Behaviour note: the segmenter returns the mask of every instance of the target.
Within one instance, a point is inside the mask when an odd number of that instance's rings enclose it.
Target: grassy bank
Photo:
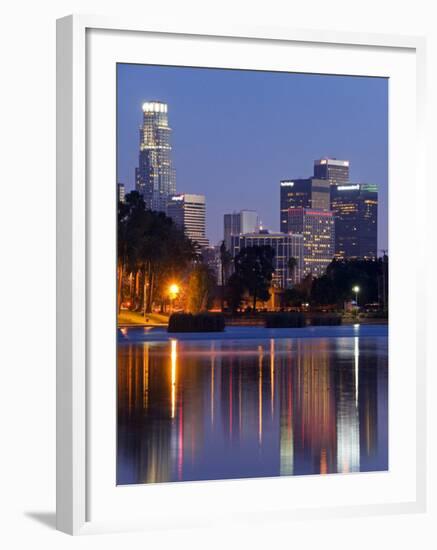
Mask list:
[[[142,313],[129,311],[122,311],[118,316],[118,326],[167,326],[168,322],[168,316],[160,314],[154,313],[143,315]]]
[[[118,326],[168,326],[169,316],[155,313],[146,315],[145,318],[142,313],[128,311],[122,311],[118,317]],[[264,313],[256,315],[239,315],[235,316],[227,315],[225,318],[225,324],[228,326],[264,326],[264,325],[269,314]],[[346,325],[359,323],[363,325],[368,324],[387,324],[387,319],[374,319],[362,317],[358,318],[350,316],[343,316],[342,323]],[[306,315],[309,324],[312,315]],[[270,315],[278,315],[278,313],[270,313]]]

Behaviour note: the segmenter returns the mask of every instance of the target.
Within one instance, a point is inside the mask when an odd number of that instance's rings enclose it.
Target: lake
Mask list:
[[[130,484],[275,476],[379,471],[388,469],[388,345],[387,326],[362,326],[352,326],[270,330],[258,327],[230,327],[222,334],[198,334],[168,335],[163,329],[123,328],[118,337],[118,386],[117,485]]]

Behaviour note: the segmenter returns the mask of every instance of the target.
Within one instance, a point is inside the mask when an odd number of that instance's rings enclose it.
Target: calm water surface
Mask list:
[[[263,332],[256,338],[232,338],[232,333],[225,339],[170,339],[166,336],[154,341],[153,334],[130,339],[120,338],[118,349],[118,433],[117,484],[131,484],[194,480],[386,470],[388,466],[388,389],[387,385],[388,365],[386,328],[366,332],[365,327],[353,335],[344,335],[332,326],[332,337],[329,329],[311,333],[311,338],[277,337],[277,331]]]

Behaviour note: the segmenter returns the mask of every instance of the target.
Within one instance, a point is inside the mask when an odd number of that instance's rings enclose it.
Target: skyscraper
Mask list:
[[[172,131],[168,124],[168,104],[157,101],[144,102],[142,107],[143,113],[143,124],[140,130],[140,141],[139,164],[136,170],[136,188],[144,198],[147,208],[165,212],[170,197],[176,193],[176,179],[171,157],[171,146],[170,139]]]
[[[370,184],[331,185],[331,206],[335,219],[335,255],[339,258],[350,258],[373,259],[377,258],[377,229],[378,207],[378,190],[376,185]]]
[[[290,208],[300,208],[321,210],[326,211],[330,211],[330,183],[326,180],[314,178],[309,178],[305,179],[285,180],[280,181],[280,232],[289,233],[288,220],[288,212]]]
[[[350,164],[348,160],[340,160],[333,158],[324,158],[319,160],[314,161],[314,177],[327,180],[332,184],[330,185],[348,183],[349,181],[349,168]]]
[[[327,267],[334,257],[335,244],[334,235],[334,219],[332,211],[328,211],[300,208],[290,208],[288,212],[288,231],[293,234],[303,234],[304,275],[311,273],[314,277],[318,277],[324,274]]]
[[[289,288],[300,281],[303,275],[303,236],[298,234],[270,233],[266,230],[255,233],[235,235],[231,236],[231,244],[230,251],[234,258],[242,248],[257,246],[270,246],[275,252],[273,262],[275,270],[273,275],[272,286],[283,289]],[[292,257],[296,259],[296,265],[291,269],[289,265],[289,261]]]
[[[259,217],[257,212],[250,210],[244,210],[224,215],[224,239],[227,250],[230,250],[231,244],[231,236],[249,233],[254,233],[258,231],[259,227]]]
[[[206,236],[206,200],[204,195],[190,194],[185,193],[172,196],[167,204],[167,215],[172,218],[175,224],[185,231],[186,236],[202,248],[208,246],[209,242]]]

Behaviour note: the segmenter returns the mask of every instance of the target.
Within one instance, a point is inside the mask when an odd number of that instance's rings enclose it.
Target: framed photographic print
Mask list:
[[[226,521],[417,511],[425,507],[425,370],[421,278],[424,222],[418,198],[424,194],[422,147],[424,42],[417,38],[266,29],[176,29],[101,18],[73,16],[58,21],[58,201],[57,512],[59,529],[74,534],[103,530],[209,524]],[[405,264],[405,250],[415,250],[415,264]]]

